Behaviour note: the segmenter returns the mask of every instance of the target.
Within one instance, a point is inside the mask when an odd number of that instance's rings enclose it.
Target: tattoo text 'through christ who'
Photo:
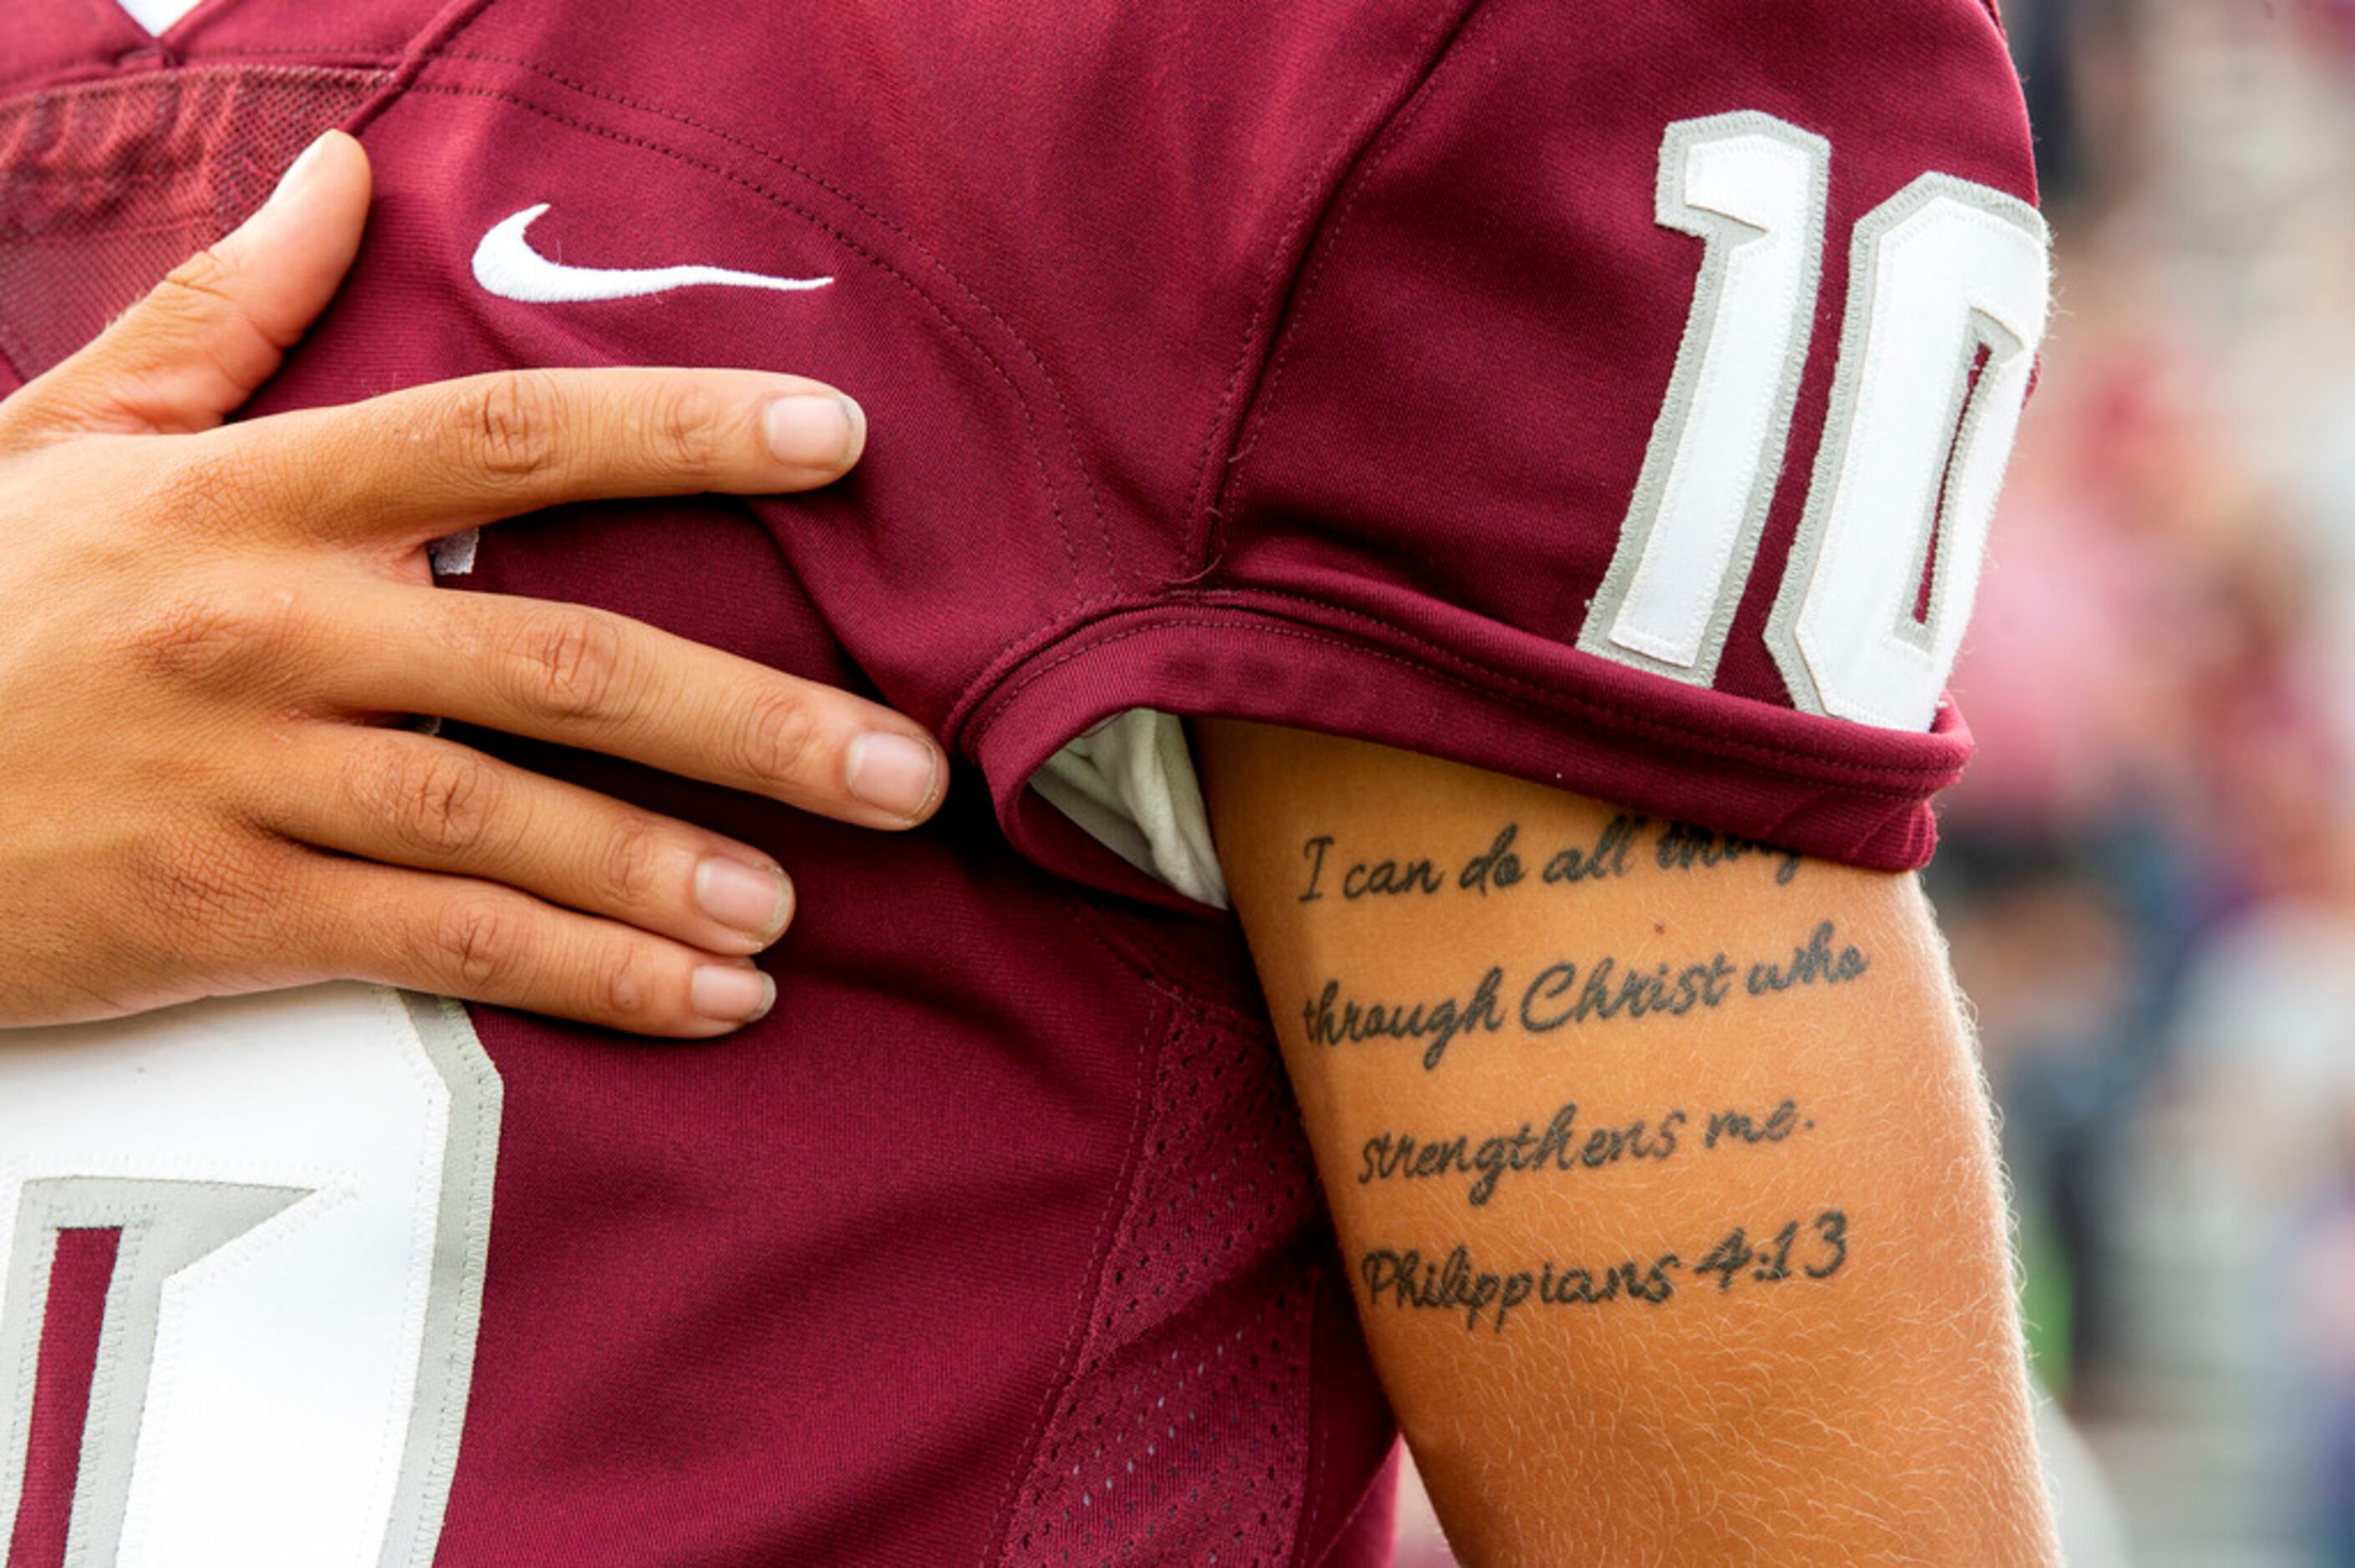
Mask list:
[[[1330,1046],[1394,1040],[1423,1043],[1423,1065],[1436,1071],[1452,1044],[1463,1037],[1502,1033],[1517,1024],[1524,1034],[1544,1037],[1570,1028],[1723,1008],[1738,997],[1764,998],[1795,990],[1845,985],[1870,972],[1870,959],[1859,948],[1839,943],[1833,921],[1820,921],[1806,943],[1794,946],[1788,961],[1767,959],[1738,963],[1721,951],[1704,959],[1637,968],[1609,955],[1583,963],[1566,959],[1546,965],[1516,985],[1503,964],[1492,965],[1462,995],[1413,1001],[1351,996],[1333,979],[1303,1004],[1302,1016],[1310,1044]]]

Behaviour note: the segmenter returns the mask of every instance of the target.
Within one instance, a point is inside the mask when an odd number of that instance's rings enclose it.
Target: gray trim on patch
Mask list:
[[[1712,614],[1694,664],[1677,664],[1619,643],[1611,632],[1643,562],[1689,420],[1698,383],[1718,322],[1732,252],[1764,230],[1722,214],[1690,207],[1683,193],[1689,153],[1696,144],[1754,134],[1777,139],[1806,154],[1812,167],[1809,203],[1800,238],[1806,258],[1784,366],[1752,490],[1727,567],[1728,577],[1743,585],[1786,463],[1789,429],[1812,342],[1827,221],[1831,145],[1826,139],[1762,111],[1745,111],[1671,123],[1664,134],[1657,175],[1656,216],[1658,226],[1702,239],[1705,252],[1674,372],[1655,426],[1613,559],[1587,609],[1576,646],[1582,652],[1695,685],[1710,686],[1742,594],[1721,580]]]
[[[1892,629],[1895,636],[1928,652],[1934,649],[1942,620],[1953,549],[1939,548],[1934,562],[1931,553],[1934,542],[1940,542],[1953,479],[1966,470],[1989,404],[1987,392],[1994,376],[1982,374],[1975,386],[1973,376],[1982,349],[1988,355],[1987,370],[2023,349],[2018,336],[1984,312],[1975,308],[1968,313],[1969,350],[1958,370],[1942,429],[1955,432],[1947,449],[1929,525],[1921,530],[1906,578],[1915,590],[1912,599],[1902,599]],[[1925,571],[1932,574],[1926,617],[1917,619],[1912,611]]]
[[[59,1232],[64,1229],[120,1228],[120,1246],[107,1290],[80,1446],[64,1559],[65,1568],[90,1568],[114,1563],[122,1531],[165,1283],[181,1270],[264,1224],[314,1192],[308,1188],[167,1180],[64,1177],[27,1181],[22,1186],[5,1308],[0,1308],[0,1351],[18,1371],[7,1414],[5,1513],[13,1521],[26,1461],[35,1383]]]
[[[1798,639],[1797,623],[1815,575],[1855,426],[1876,302],[1878,251],[1885,234],[1942,196],[2016,225],[2049,247],[2050,230],[2033,207],[1998,190],[1945,174],[1924,174],[1858,222],[1852,235],[1846,306],[1835,379],[1805,508],[1764,637],[1796,709],[1823,716],[1829,715]],[[1942,594],[1952,550],[1941,549],[1927,624],[1912,618],[1912,598],[1900,598],[1899,633],[1923,646],[1934,646]],[[1987,399],[1973,396],[1945,428],[1958,431],[1943,472],[1958,473],[1982,421]],[[2020,346],[2016,336],[1974,309],[1971,360],[1980,347]],[[1918,586],[1944,485],[1933,493],[1933,514],[1911,521],[1920,538],[1913,582]],[[1961,368],[1962,385],[1967,389],[1970,364]]]
[[[458,1456],[471,1386],[491,1223],[503,1086],[461,1002],[404,991],[399,994],[431,1060],[449,1089],[450,1102],[432,1269],[402,1465],[379,1568],[429,1568],[435,1555]]]
[[[162,1287],[171,1277],[308,1197],[311,1189],[224,1182],[69,1176],[26,1181],[0,1305],[0,1526],[12,1528],[19,1502],[57,1236],[59,1228],[121,1228],[123,1237],[107,1294],[65,1556],[68,1568],[105,1568],[116,1556],[151,1366]],[[421,1346],[400,1470],[378,1563],[381,1568],[429,1568],[437,1551],[469,1398],[488,1245],[503,1087],[461,1004],[445,999],[382,991],[382,1005],[402,1007],[449,1096],[440,1196]]]

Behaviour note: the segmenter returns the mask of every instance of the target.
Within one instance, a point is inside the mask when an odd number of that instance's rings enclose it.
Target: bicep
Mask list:
[[[1439,760],[1292,731],[1209,722],[1196,735],[1222,862],[1262,974],[1379,1367],[1449,1529],[1473,1561],[1517,1562],[1581,1545],[1703,1561],[1883,1554],[1982,1562],[2037,1561],[2046,1540],[1985,1099],[1934,923],[1913,879],[1821,863]]]

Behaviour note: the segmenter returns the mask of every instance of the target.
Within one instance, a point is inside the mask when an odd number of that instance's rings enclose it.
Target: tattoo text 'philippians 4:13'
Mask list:
[[[1679,1283],[1714,1294],[1776,1287],[1790,1281],[1826,1282],[1839,1272],[1849,1256],[1849,1221],[1843,1210],[1825,1210],[1806,1224],[1793,1220],[1754,1244],[1745,1227],[1734,1227],[1690,1263],[1677,1252],[1662,1252],[1648,1263],[1633,1259],[1598,1267],[1540,1261],[1535,1267],[1483,1268],[1461,1243],[1434,1262],[1415,1249],[1377,1248],[1363,1254],[1359,1271],[1371,1308],[1460,1314],[1467,1332],[1487,1328],[1501,1334],[1511,1314],[1530,1307],[1567,1308],[1621,1303],[1659,1308],[1678,1295]]]

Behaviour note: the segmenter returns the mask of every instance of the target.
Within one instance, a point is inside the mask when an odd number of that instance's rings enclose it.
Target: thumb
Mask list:
[[[312,143],[288,170],[268,201],[234,231],[188,260],[91,344],[24,387],[6,406],[8,434],[39,439],[82,432],[153,433],[197,431],[216,426],[256,392],[328,302],[357,254],[369,201],[370,174],[366,153],[352,136],[332,130]]]

